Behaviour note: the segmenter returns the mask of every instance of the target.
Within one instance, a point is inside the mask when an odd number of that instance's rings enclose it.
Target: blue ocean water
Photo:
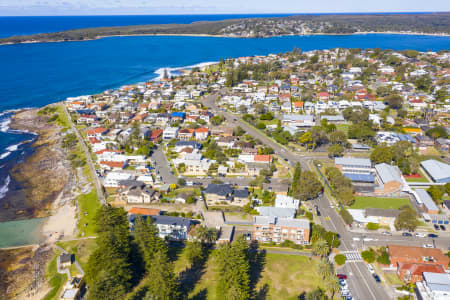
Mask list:
[[[125,84],[149,80],[157,76],[154,71],[166,67],[178,67],[211,61],[217,61],[221,58],[255,55],[264,55],[292,50],[294,46],[303,50],[324,49],[339,47],[353,48],[414,49],[422,51],[450,49],[450,37],[409,35],[368,34],[364,35],[330,36],[325,35],[309,36],[291,36],[260,39],[242,39],[210,37],[160,36],[124,37],[111,37],[93,41],[8,45],[0,46],[0,112],[7,110],[28,107],[39,107],[73,96],[96,93]],[[24,136],[4,131],[0,135],[0,167],[6,163],[14,163],[19,157],[20,148],[15,152],[4,156],[6,152],[11,152],[7,148],[29,139],[29,135]],[[6,168],[0,169],[0,192],[7,180]],[[8,118],[0,116],[0,124],[6,124]]]

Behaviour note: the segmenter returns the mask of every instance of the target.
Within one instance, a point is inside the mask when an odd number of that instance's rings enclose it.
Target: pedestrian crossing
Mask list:
[[[346,261],[363,261],[363,260],[359,251],[351,251],[353,252],[348,252],[344,253],[345,257],[346,257]]]

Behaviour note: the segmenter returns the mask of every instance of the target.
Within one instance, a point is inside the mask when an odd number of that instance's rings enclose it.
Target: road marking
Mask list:
[[[373,298],[374,299],[376,300],[376,297],[372,291],[369,285],[359,268],[358,264],[354,264],[354,265],[361,276],[362,279],[366,285],[368,289],[368,290]]]

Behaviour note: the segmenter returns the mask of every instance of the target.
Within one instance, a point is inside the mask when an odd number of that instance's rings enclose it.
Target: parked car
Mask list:
[[[426,248],[433,248],[435,247],[431,244],[424,244],[423,247]]]
[[[428,237],[433,238],[438,238],[438,235],[436,234],[430,233],[432,234],[428,234]]]
[[[373,274],[373,276],[376,282],[378,283],[382,282],[381,281],[378,275],[377,274]]]
[[[444,225],[441,225],[439,226],[441,230],[445,231],[446,229]]]
[[[347,275],[343,274],[337,274],[336,276],[340,279],[347,279]]]
[[[435,230],[440,230],[439,226],[436,224],[433,225]]]
[[[412,234],[407,232],[403,232],[402,235],[403,236],[407,237],[411,237],[412,235]]]
[[[375,272],[375,271],[372,265],[370,264],[368,264],[367,267],[370,273],[374,274]]]
[[[392,233],[387,231],[383,231],[385,232],[382,232],[382,234],[388,236],[392,236]]]
[[[422,233],[415,233],[416,238],[417,237],[421,237],[422,238],[426,237],[426,234]]]

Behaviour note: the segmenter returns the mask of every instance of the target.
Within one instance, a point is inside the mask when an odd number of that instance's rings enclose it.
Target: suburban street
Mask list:
[[[392,243],[401,245],[420,246],[433,241],[429,238],[425,238],[405,237],[396,235],[392,236],[386,236],[374,233],[354,233],[349,231],[343,221],[335,209],[330,206],[331,203],[325,193],[319,199],[313,200],[313,204],[317,204],[321,214],[319,218],[321,223],[326,229],[339,233],[341,241],[340,251],[345,252],[359,252],[363,247],[363,242],[367,246],[385,246]],[[350,287],[355,299],[389,299],[395,296],[388,294],[388,290],[383,283],[376,283],[364,262],[362,260],[348,262],[338,271],[347,274]],[[253,137],[258,139],[268,146],[274,149],[278,156],[289,161],[292,166],[298,161],[304,169],[311,169],[309,162],[317,156],[312,156],[295,154],[273,141],[261,132],[248,125],[237,116],[225,111],[220,112],[232,126],[240,126],[249,134]],[[212,109],[216,114],[220,110],[215,103],[216,95],[210,95],[205,98],[204,104]],[[440,237],[435,240],[436,247],[440,247],[446,250],[450,242],[450,237]],[[353,237],[359,237],[361,242],[354,242]]]
[[[91,157],[89,149],[88,149],[84,140],[76,127],[73,123],[72,119],[64,103],[60,104],[63,108],[65,114],[70,123],[71,129],[76,135],[82,147],[85,154],[88,165],[94,182],[98,198],[101,204],[106,204],[106,200],[104,196],[103,191],[102,185],[98,176],[97,175],[95,167]]]

